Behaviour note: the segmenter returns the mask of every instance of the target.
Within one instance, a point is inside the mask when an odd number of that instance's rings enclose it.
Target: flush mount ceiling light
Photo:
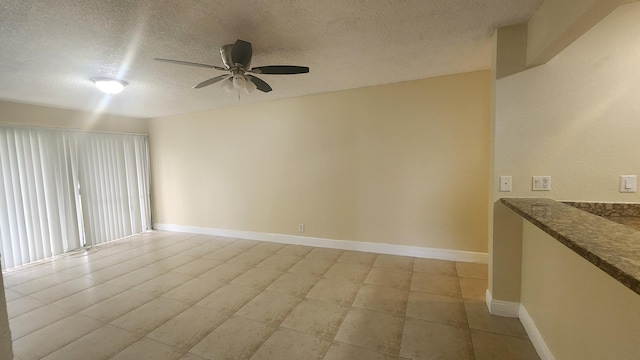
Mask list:
[[[89,79],[94,83],[98,89],[107,94],[117,94],[121,92],[127,84],[127,82],[120,80],[109,78],[97,77]]]

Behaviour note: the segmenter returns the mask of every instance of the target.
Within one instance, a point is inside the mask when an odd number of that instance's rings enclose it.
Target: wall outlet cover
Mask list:
[[[532,190],[535,191],[550,191],[551,189],[551,176],[533,176],[532,183]]]

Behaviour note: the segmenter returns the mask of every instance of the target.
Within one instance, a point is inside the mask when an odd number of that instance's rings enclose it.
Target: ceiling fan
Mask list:
[[[229,91],[244,89],[248,94],[256,89],[266,93],[272,91],[272,88],[264,81],[252,74],[277,75],[283,75],[308,73],[310,68],[302,66],[280,65],[263,66],[250,68],[252,56],[252,46],[249,42],[239,39],[233,44],[229,44],[225,45],[220,48],[220,53],[224,67],[212,65],[168,59],[156,58],[153,60],[175,64],[210,68],[231,73],[220,75],[201,82],[192,88],[197,89],[202,88],[213,84],[222,81],[223,88]]]

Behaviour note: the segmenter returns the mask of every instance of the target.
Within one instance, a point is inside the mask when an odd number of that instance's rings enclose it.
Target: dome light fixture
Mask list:
[[[111,78],[95,77],[90,79],[96,86],[99,90],[107,94],[117,94],[123,91],[124,88],[128,83],[124,81]]]

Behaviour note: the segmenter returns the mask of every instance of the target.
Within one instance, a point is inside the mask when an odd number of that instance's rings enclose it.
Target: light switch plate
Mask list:
[[[551,189],[551,176],[533,176],[532,181],[532,190],[535,191],[550,191]]]
[[[620,187],[619,191],[622,193],[633,193],[637,192],[637,176],[635,175],[621,175],[620,178]]]

